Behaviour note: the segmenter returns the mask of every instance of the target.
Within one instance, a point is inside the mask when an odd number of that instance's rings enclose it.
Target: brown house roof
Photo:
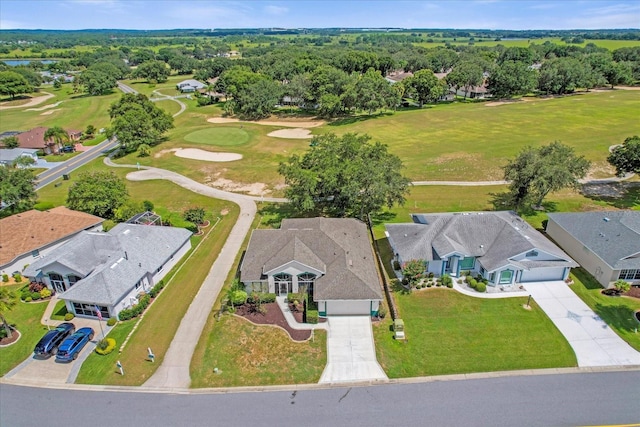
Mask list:
[[[18,134],[17,137],[19,143],[19,147],[22,148],[43,149],[47,145],[44,138],[44,135],[48,128],[44,127],[37,127],[28,131]]]
[[[21,255],[29,253],[61,239],[102,223],[104,219],[85,213],[71,210],[61,206],[45,211],[32,210],[0,219],[0,267],[12,262]]]

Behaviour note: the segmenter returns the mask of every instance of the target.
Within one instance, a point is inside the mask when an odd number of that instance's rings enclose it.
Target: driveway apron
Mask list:
[[[640,353],[635,350],[624,341],[593,311],[563,282],[542,282],[538,283],[527,283],[526,288],[535,300],[569,342],[575,353],[579,367],[620,366],[640,365]]]
[[[355,382],[387,380],[387,376],[377,362],[370,318],[366,316],[338,316],[329,318],[328,323],[327,348],[327,364],[319,382],[324,383]]]

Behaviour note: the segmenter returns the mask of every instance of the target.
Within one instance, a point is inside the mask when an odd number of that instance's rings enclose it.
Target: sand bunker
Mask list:
[[[44,94],[43,96],[34,97],[28,102],[24,104],[18,105],[8,106],[4,105],[0,105],[0,110],[11,109],[22,108],[34,106],[39,104],[53,97],[54,97],[54,95],[46,92],[40,92]]]
[[[307,129],[297,128],[291,129],[283,129],[274,131],[269,133],[268,136],[272,137],[290,139],[309,139],[314,137],[311,135],[311,131]]]
[[[46,115],[50,115],[56,112],[61,111],[61,109],[54,109],[56,110],[52,110],[46,111],[40,114],[42,116]]]
[[[242,159],[242,154],[232,153],[211,152],[199,149],[193,148],[178,148],[169,150],[169,151],[173,151],[176,156],[183,158],[215,162],[227,162],[234,161]]]
[[[210,123],[224,124],[227,123],[247,123],[271,126],[289,127],[296,128],[311,128],[320,126],[326,123],[323,121],[256,121],[241,121],[237,119],[233,118],[214,117],[207,120]]]
[[[29,108],[24,111],[43,111],[45,110],[54,108],[59,106],[62,102],[63,101],[59,101],[59,102],[36,108]]]

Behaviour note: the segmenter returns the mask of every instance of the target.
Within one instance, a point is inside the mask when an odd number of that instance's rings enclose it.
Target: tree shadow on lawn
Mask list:
[[[621,209],[627,209],[640,206],[640,182],[615,182],[611,183],[602,183],[584,184],[580,191],[582,195],[590,199],[604,202],[614,207]]]
[[[390,222],[391,221],[396,218],[397,214],[393,212],[388,211],[384,211],[384,212],[373,213],[370,215],[372,226],[377,226],[381,224]]]
[[[362,122],[370,120],[393,115],[393,112],[380,112],[379,114],[353,116],[350,116],[337,119],[327,124],[330,126],[341,126],[353,124]]]
[[[271,228],[279,228],[283,219],[290,218],[310,218],[318,216],[323,216],[318,212],[299,212],[288,203],[266,203],[257,211],[263,218],[261,223]]]
[[[524,216],[534,216],[540,211],[535,209],[529,204],[526,205],[519,209],[514,208],[511,198],[510,192],[502,192],[500,193],[488,193],[491,197],[490,201],[495,211],[516,210],[519,215]],[[556,202],[546,200],[542,202],[542,207],[544,212],[557,212],[558,207]]]
[[[622,330],[630,332],[634,331],[638,326],[638,322],[634,319],[635,313],[633,309],[625,305],[605,305],[597,303],[594,312],[611,327],[618,330]],[[622,298],[620,297],[610,297],[613,298]]]

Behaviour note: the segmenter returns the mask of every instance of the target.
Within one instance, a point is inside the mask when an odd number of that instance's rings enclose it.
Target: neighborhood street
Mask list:
[[[521,426],[636,425],[640,417],[638,402],[640,370],[586,373],[557,373],[563,370],[547,370],[550,375],[519,372],[512,375],[496,374],[473,374],[425,379],[413,378],[400,383],[363,387],[340,387],[324,388],[317,386],[258,387],[238,389],[182,390],[177,394],[164,394],[150,389],[68,385],[58,389],[33,388],[0,384],[0,425],[16,427],[37,425],[68,426],[69,420],[59,410],[73,406],[73,416],[77,419],[105,420],[101,424],[135,425],[139,427],[175,425],[205,426],[210,425],[251,426],[259,425],[272,426],[412,426],[428,425],[439,426]]]

